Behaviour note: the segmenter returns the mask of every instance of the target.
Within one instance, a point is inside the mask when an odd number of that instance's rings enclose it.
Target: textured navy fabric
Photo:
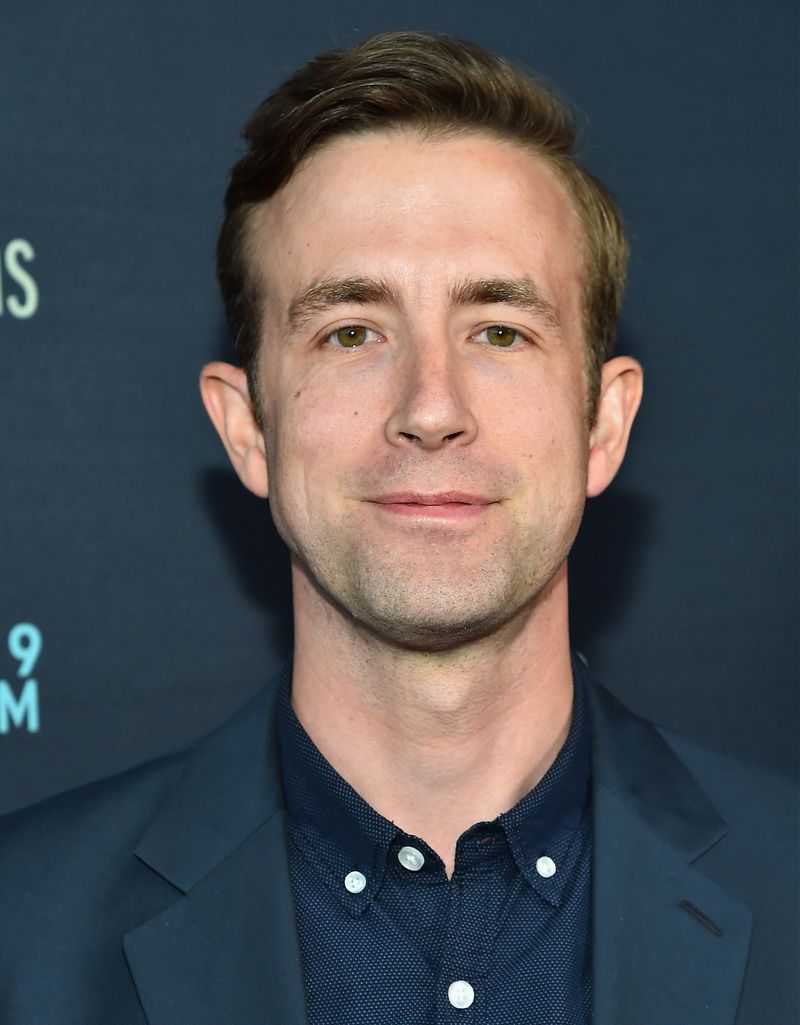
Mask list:
[[[407,834],[373,810],[325,760],[293,713],[287,687],[279,694],[279,733],[287,811],[289,857],[310,1025],[378,1025],[399,1022],[507,1025],[589,1025],[591,997],[591,890],[590,745],[582,682],[576,672],[573,718],[566,742],[542,781],[511,809],[492,822],[476,823],[458,839],[453,877],[448,880],[441,858],[420,838]],[[447,997],[450,985],[459,979],[469,983],[475,993],[471,1007],[454,1007]],[[412,847],[424,856],[423,868],[411,872],[397,857],[402,847]],[[352,893],[344,881],[353,871],[362,874],[363,889]],[[550,877],[541,875],[536,863],[546,856],[557,869]]]

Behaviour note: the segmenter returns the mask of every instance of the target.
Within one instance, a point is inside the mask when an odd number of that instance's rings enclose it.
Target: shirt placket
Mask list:
[[[450,882],[450,902],[445,939],[438,977],[435,1003],[438,1023],[442,1025],[477,1025],[488,1021],[489,1008],[487,1000],[487,970],[496,935],[505,916],[504,912],[517,874],[510,870],[510,854],[499,831],[481,836],[473,834],[462,838],[456,861],[456,869]],[[501,848],[501,857],[497,856],[497,845]]]

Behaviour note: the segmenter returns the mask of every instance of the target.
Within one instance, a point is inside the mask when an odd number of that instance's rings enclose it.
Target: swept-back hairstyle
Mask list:
[[[217,275],[238,356],[247,374],[255,409],[259,409],[258,371],[262,306],[266,298],[260,294],[247,250],[249,216],[254,206],[270,198],[291,178],[304,158],[335,136],[404,127],[437,136],[479,131],[525,146],[549,162],[567,189],[584,230],[583,312],[590,419],[596,403],[602,363],[611,355],[624,288],[628,249],[619,213],[605,186],[577,164],[574,152],[576,129],[571,110],[535,78],[475,44],[445,36],[413,32],[390,32],[376,35],[348,49],[331,50],[316,57],[268,96],[258,107],[242,131],[249,148],[233,168],[225,197],[225,214],[217,249]]]

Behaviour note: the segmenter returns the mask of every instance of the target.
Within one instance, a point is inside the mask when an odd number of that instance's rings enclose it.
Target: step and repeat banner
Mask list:
[[[556,81],[581,111],[584,162],[616,193],[631,231],[633,258],[619,347],[644,362],[647,392],[627,464],[609,493],[591,503],[572,563],[573,639],[596,673],[630,706],[709,745],[784,772],[796,769],[797,691],[797,388],[796,15],[793,2],[741,3],[553,0],[432,5],[420,1],[266,3],[253,1],[9,0],[0,17],[0,359],[2,390],[0,409],[0,810],[7,810],[154,756],[207,732],[247,698],[285,658],[291,647],[288,561],[265,505],[246,493],[235,478],[199,404],[196,379],[202,363],[232,353],[213,279],[213,253],[227,171],[239,152],[240,125],[261,97],[313,53],[392,27],[446,31],[484,44]]]

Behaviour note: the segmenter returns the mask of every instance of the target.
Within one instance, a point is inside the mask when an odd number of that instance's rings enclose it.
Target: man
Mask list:
[[[608,193],[571,158],[572,126],[562,106],[537,84],[476,46],[409,33],[384,35],[316,59],[265,101],[245,129],[250,149],[233,170],[219,249],[219,278],[243,367],[214,362],[201,373],[203,402],[244,485],[264,498],[291,553],[296,654],[279,682],[197,747],[14,816],[6,825],[2,878],[19,880],[5,916],[20,948],[0,961],[1,1020],[8,1023],[279,1023],[510,1022],[705,1025],[789,1022],[794,1002],[790,842],[780,836],[787,814],[777,785],[638,721],[592,681],[568,650],[566,561],[585,501],[608,486],[621,463],[641,395],[642,373],[634,359],[610,356],[627,255],[619,219]]]

